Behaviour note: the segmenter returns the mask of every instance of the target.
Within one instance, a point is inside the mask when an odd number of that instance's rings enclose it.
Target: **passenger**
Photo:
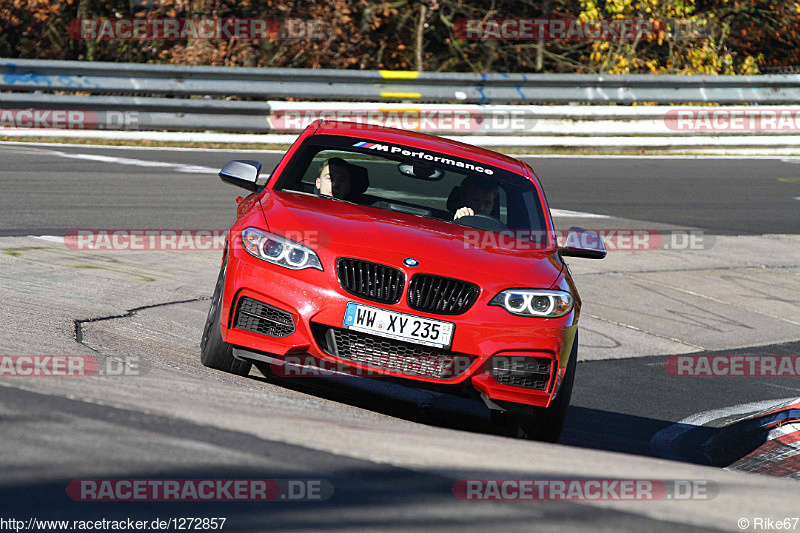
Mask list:
[[[495,206],[495,202],[498,195],[498,190],[496,185],[489,181],[482,180],[468,175],[463,181],[460,188],[459,201],[457,204],[462,206],[455,211],[454,220],[465,216],[473,216],[477,214],[489,215],[491,216]]]
[[[331,158],[324,161],[321,166],[319,175],[316,181],[316,186],[319,191],[319,194],[339,199],[343,199],[349,194],[351,186],[349,164],[344,160],[340,158]]]

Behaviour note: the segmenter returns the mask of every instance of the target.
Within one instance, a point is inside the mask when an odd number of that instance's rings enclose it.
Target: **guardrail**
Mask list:
[[[12,91],[71,92],[112,95],[185,97],[192,96],[224,97],[233,96],[263,100],[291,98],[307,100],[364,101],[404,101],[446,103],[511,104],[561,103],[624,104],[643,102],[667,104],[713,102],[724,104],[793,104],[800,101],[800,75],[728,76],[625,75],[488,74],[372,71],[346,70],[219,67],[15,59],[0,59],[0,90]]]
[[[800,107],[783,106],[701,107],[649,106],[563,106],[448,104],[418,104],[331,102],[231,101],[219,99],[187,99],[117,96],[89,96],[7,93],[0,96],[0,134],[15,129],[41,129],[90,130],[255,133],[297,133],[318,118],[360,122],[443,135],[551,137],[675,137],[754,136],[758,135],[787,136],[800,134]]]
[[[469,142],[487,146],[638,146],[683,147],[696,146],[793,150],[800,145],[800,107],[781,105],[800,103],[800,74],[756,77],[654,76],[479,75],[353,71],[174,66],[0,59],[0,136],[57,136],[233,142],[291,143],[295,134],[316,118],[351,120],[457,137],[469,134]],[[751,104],[730,107],[642,105],[558,105],[563,103],[616,104],[649,102]]]

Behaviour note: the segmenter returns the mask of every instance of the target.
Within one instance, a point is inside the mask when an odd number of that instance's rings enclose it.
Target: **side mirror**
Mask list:
[[[563,256],[576,257],[592,259],[602,259],[606,257],[607,253],[603,239],[596,232],[577,227],[571,227],[568,233],[566,242],[564,247],[559,247],[559,253]]]
[[[227,163],[219,173],[221,180],[225,182],[257,193],[260,189],[257,183],[261,168],[261,163],[257,161],[243,160],[234,160]]]

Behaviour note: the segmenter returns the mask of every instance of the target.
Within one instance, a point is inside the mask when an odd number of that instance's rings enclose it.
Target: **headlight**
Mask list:
[[[242,243],[247,252],[255,257],[283,267],[295,270],[310,268],[323,269],[318,257],[312,249],[297,242],[278,235],[253,228],[247,228],[241,232]]]
[[[573,297],[568,292],[557,290],[519,289],[507,289],[495,296],[489,304],[504,307],[509,313],[522,316],[554,318],[566,315],[573,308]]]

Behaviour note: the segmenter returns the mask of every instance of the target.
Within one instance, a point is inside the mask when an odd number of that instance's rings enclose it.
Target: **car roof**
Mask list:
[[[375,141],[406,146],[419,149],[425,149],[482,163],[526,176],[525,165],[519,161],[505,155],[464,143],[444,138],[408,130],[343,121],[320,120],[319,125],[313,135],[325,134],[352,137],[360,137]]]

